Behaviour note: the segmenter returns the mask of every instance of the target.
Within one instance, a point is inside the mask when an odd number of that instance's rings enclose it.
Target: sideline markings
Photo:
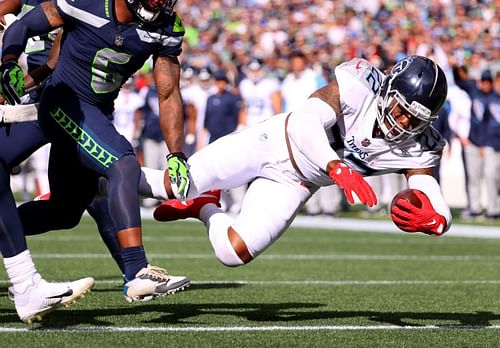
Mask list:
[[[472,330],[483,329],[496,330],[500,329],[500,325],[459,325],[447,324],[445,325],[407,326],[387,325],[379,325],[375,326],[365,325],[330,325],[308,326],[217,326],[209,327],[201,326],[179,327],[137,327],[89,326],[90,327],[79,326],[63,328],[14,328],[0,327],[0,333],[18,333],[23,332],[32,333],[49,332],[62,333],[66,332],[70,333],[103,332],[197,332],[246,332],[250,331],[254,332],[261,331],[378,331],[390,330],[394,331],[401,330],[405,331],[438,330]]]

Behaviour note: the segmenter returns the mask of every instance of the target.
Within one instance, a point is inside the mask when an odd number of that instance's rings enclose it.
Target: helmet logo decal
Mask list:
[[[407,69],[410,65],[413,60],[413,57],[408,57],[404,59],[395,64],[394,66],[391,70],[391,75],[396,75],[401,73]]]

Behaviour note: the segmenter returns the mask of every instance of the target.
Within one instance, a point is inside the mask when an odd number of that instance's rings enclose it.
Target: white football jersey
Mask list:
[[[377,117],[377,93],[385,76],[364,59],[356,58],[338,66],[335,70],[336,79],[339,87],[341,115],[337,116],[337,122],[326,122],[324,125],[330,145],[342,160],[365,176],[379,175],[389,173],[401,173],[403,169],[431,168],[437,165],[440,161],[441,153],[445,143],[441,135],[431,127],[427,128],[422,134],[399,143],[392,143],[380,138],[373,138],[373,132]],[[311,161],[298,151],[294,151],[295,159],[306,180],[318,185],[326,185],[330,181],[324,168],[316,168]]]
[[[269,78],[263,78],[256,82],[255,82],[248,78],[244,78],[240,83],[239,87],[241,95],[247,107],[247,126],[253,125],[274,115],[271,97],[273,93],[279,91],[280,87],[277,80]]]
[[[411,138],[401,143],[392,143],[382,139],[373,137],[373,131],[377,116],[377,94],[384,77],[382,73],[363,59],[354,59],[337,67],[335,71],[340,91],[341,115],[339,122],[328,131],[332,146],[341,158],[365,175],[379,175],[401,169],[427,168],[436,166],[439,162],[445,142],[439,132],[430,127],[417,137]],[[335,138],[336,132],[342,140]]]

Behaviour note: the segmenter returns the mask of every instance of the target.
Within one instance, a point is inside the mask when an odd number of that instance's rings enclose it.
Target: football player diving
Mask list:
[[[301,108],[288,114],[279,114],[252,127],[226,136],[209,145],[189,158],[191,182],[187,201],[167,200],[155,210],[154,217],[161,222],[193,217],[200,219],[207,227],[209,239],[217,258],[226,266],[238,266],[250,262],[281,236],[304,204],[319,187],[335,184],[342,189],[349,203],[354,204],[354,193],[361,203],[371,206],[377,203],[377,197],[363,177],[391,173],[405,174],[409,187],[423,192],[419,197],[423,206],[418,207],[399,199],[391,211],[393,220],[405,231],[441,236],[451,225],[451,212],[433,175],[433,167],[439,163],[445,142],[439,133],[430,126],[447,97],[447,82],[442,69],[430,59],[420,56],[409,56],[396,64],[387,76],[363,59],[354,59],[338,66],[335,70],[336,80],[314,92]],[[220,209],[219,197],[221,189],[230,189],[250,182],[239,216],[232,218]],[[146,179],[157,195],[162,189],[164,173],[144,168]],[[172,197],[166,180],[166,185],[161,196]]]

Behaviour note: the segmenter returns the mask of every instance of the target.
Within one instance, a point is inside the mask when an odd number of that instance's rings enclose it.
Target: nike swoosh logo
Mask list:
[[[73,291],[72,289],[68,289],[65,293],[59,295],[49,296],[51,297],[46,297],[46,299],[53,299],[57,298],[68,297],[72,295],[73,295]]]
[[[434,218],[432,221],[426,224],[427,226],[432,225],[433,225],[437,222]]]

